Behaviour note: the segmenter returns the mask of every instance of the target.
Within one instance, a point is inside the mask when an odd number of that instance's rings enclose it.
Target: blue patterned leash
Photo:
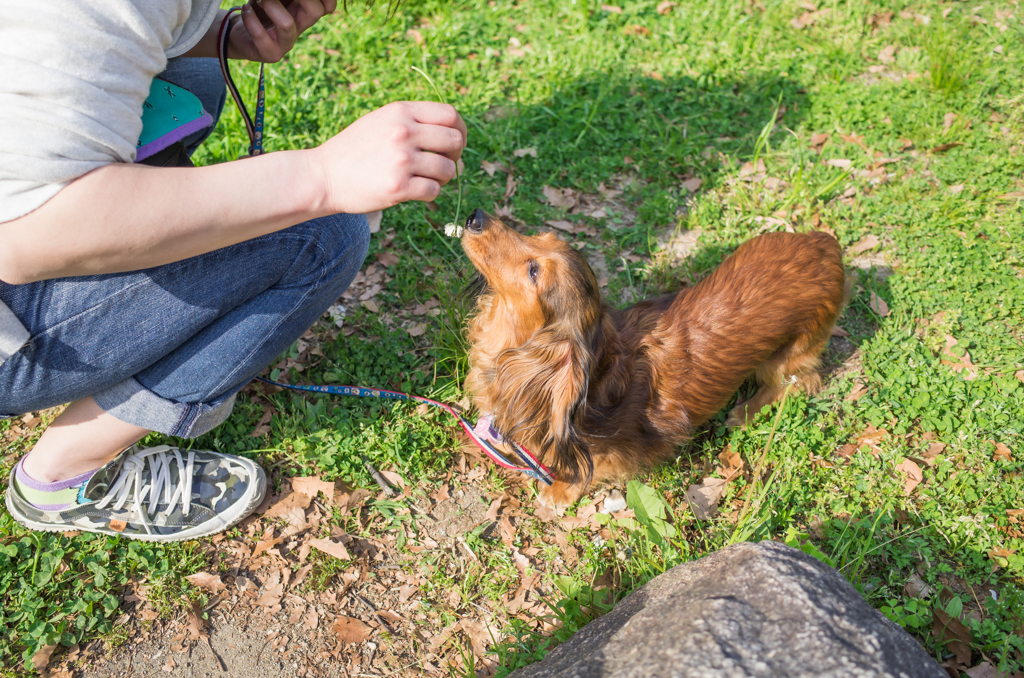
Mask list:
[[[464,431],[473,441],[490,459],[503,468],[522,472],[548,485],[552,484],[555,479],[552,473],[525,448],[513,441],[504,440],[491,424],[487,435],[510,446],[525,466],[517,466],[510,461],[486,438],[478,434],[474,426],[453,408],[445,403],[428,398],[385,389],[374,389],[356,386],[314,385],[291,385],[259,377],[255,377],[256,381],[292,390],[337,395],[402,400],[412,400],[429,404],[445,411],[457,418]]]
[[[221,23],[218,36],[218,54],[221,70],[227,86],[245,123],[250,142],[249,151],[250,158],[264,153],[263,142],[265,103],[265,65],[261,63],[258,88],[255,120],[251,117],[244,103],[236,85],[231,75],[228,63],[228,48],[230,40],[230,20],[234,13],[241,11],[241,7],[234,7],[228,11]]]

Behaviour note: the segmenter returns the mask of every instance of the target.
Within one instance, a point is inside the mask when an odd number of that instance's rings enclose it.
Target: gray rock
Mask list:
[[[592,622],[540,662],[515,672],[509,678],[661,678],[778,676],[816,678],[841,677],[948,678],[947,674],[910,635],[868,605],[839,573],[802,552],[774,542],[736,544],[697,561],[681,565],[657,577],[624,599],[608,614]]]

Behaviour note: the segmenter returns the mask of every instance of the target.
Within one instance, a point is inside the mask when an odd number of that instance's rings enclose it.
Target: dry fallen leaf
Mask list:
[[[1001,672],[993,665],[989,662],[984,662],[974,667],[963,671],[971,678],[1013,678],[1006,674]]]
[[[51,656],[56,647],[56,643],[52,645],[43,645],[33,654],[31,661],[37,672],[41,674],[45,674]]]
[[[362,642],[369,638],[372,633],[372,628],[360,621],[356,619],[345,616],[338,616],[332,625],[331,629],[341,642],[349,644],[354,644]]]
[[[624,28],[624,34],[628,35],[649,36],[651,32],[646,27],[639,25],[630,25]]]
[[[421,336],[425,333],[425,325],[422,323],[413,323],[407,330],[408,334],[412,337],[416,337]]]
[[[326,539],[314,539],[306,542],[314,548],[341,560],[349,560],[350,556],[347,550],[343,544]]]
[[[215,595],[225,588],[225,584],[221,580],[220,576],[209,573],[199,572],[184,578],[196,586]]]
[[[887,430],[883,429],[876,429],[873,425],[869,425],[866,429],[859,434],[856,443],[858,448],[866,445],[871,448],[872,454],[877,455],[881,450],[879,442],[888,436]]]
[[[202,617],[202,607],[198,601],[192,600],[189,607],[186,610],[188,639],[191,641],[197,641],[203,639],[206,635],[206,621]]]
[[[834,158],[827,161],[826,162],[828,165],[842,169],[849,169],[852,165],[852,161],[848,159]]]
[[[322,493],[329,502],[333,498],[334,488],[334,482],[322,481],[319,476],[313,476],[311,477],[301,477],[291,478],[291,486],[294,491],[307,495],[312,499],[316,497],[318,493]],[[309,507],[307,503],[303,508]]]
[[[542,193],[550,204],[556,207],[569,208],[574,207],[577,201],[573,194],[572,189],[560,189],[546,185],[542,187]]]
[[[498,517],[498,512],[503,501],[503,497],[499,497],[491,503],[489,508],[485,516],[485,520],[490,521],[496,521]]]
[[[528,148],[518,149],[513,151],[513,155],[518,158],[524,157],[528,155],[534,158],[538,156],[536,148]]]
[[[863,237],[856,243],[849,248],[849,254],[854,255],[860,254],[866,251],[872,250],[880,244],[880,240],[877,235],[869,234]]]
[[[943,153],[955,147],[963,145],[963,142],[950,142],[948,143],[944,143],[930,149],[928,153],[937,154]]]
[[[887,303],[872,290],[870,294],[869,308],[881,317],[885,317],[889,315],[890,311]]]
[[[480,163],[482,168],[489,176],[493,176],[498,171],[505,173],[509,173],[508,167],[500,161],[493,163],[485,160]]]
[[[388,251],[377,253],[376,258],[378,262],[385,266],[391,266],[397,264],[399,261],[399,257],[394,252]]]
[[[958,619],[951,616],[937,606],[933,611],[933,636],[948,648],[952,652],[956,655],[957,662],[963,666],[969,665],[971,657],[971,637],[969,629]]]
[[[909,496],[923,479],[923,475],[919,466],[913,461],[905,458],[900,464],[896,466],[896,469],[905,473],[907,478],[904,484],[904,495]]]
[[[895,56],[899,46],[893,45],[888,45],[881,50],[878,55],[878,60],[882,62],[882,63],[891,64],[895,62]]]
[[[666,15],[670,13],[673,7],[677,6],[677,3],[670,0],[662,0],[657,6],[656,10],[658,14],[662,15]]]
[[[405,489],[405,480],[401,475],[393,471],[381,471],[381,475],[393,486],[398,487],[403,490]]]
[[[1012,460],[1010,447],[1001,442],[995,443],[996,450],[993,456],[993,461],[1002,461],[1009,462]]]
[[[601,9],[607,12],[619,14],[624,13],[621,7],[605,4],[601,4]]]
[[[685,496],[693,511],[696,518],[700,520],[706,520],[717,514],[719,501],[726,491],[728,481],[721,478],[705,477],[700,485],[690,485],[686,491]]]
[[[694,193],[699,190],[704,180],[694,177],[682,182],[681,187],[685,189],[690,193]]]
[[[169,673],[173,672],[173,671],[176,666],[176,664],[173,658],[168,658],[167,662],[160,668],[164,672]]]
[[[863,382],[864,381],[856,380],[850,393],[846,396],[845,400],[849,402],[855,402],[867,392],[868,388]]]
[[[283,585],[279,584],[278,585],[267,588],[263,595],[256,600],[256,604],[268,607],[273,607],[279,604],[284,593],[284,589]]]
[[[845,329],[838,325],[834,325],[831,331],[830,330],[830,335],[834,337],[848,337],[851,335]]]

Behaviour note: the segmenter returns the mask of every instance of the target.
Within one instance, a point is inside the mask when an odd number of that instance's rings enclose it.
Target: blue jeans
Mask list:
[[[317,320],[351,283],[368,252],[369,232],[366,216],[338,214],[304,223],[222,249],[167,265],[126,273],[53,279],[22,285],[0,284],[0,296],[31,333],[30,342],[0,366],[0,413],[25,413],[92,396],[99,406],[117,419],[168,435],[194,437],[208,431],[229,417],[236,393]],[[214,118],[219,116],[226,95],[217,62],[212,59],[172,59],[162,77],[195,93]],[[191,152],[210,133],[207,129],[186,140]]]

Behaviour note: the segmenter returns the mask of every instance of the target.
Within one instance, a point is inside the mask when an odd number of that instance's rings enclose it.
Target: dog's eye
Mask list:
[[[538,264],[534,261],[529,261],[528,274],[532,281],[536,282],[539,272],[539,268]]]

